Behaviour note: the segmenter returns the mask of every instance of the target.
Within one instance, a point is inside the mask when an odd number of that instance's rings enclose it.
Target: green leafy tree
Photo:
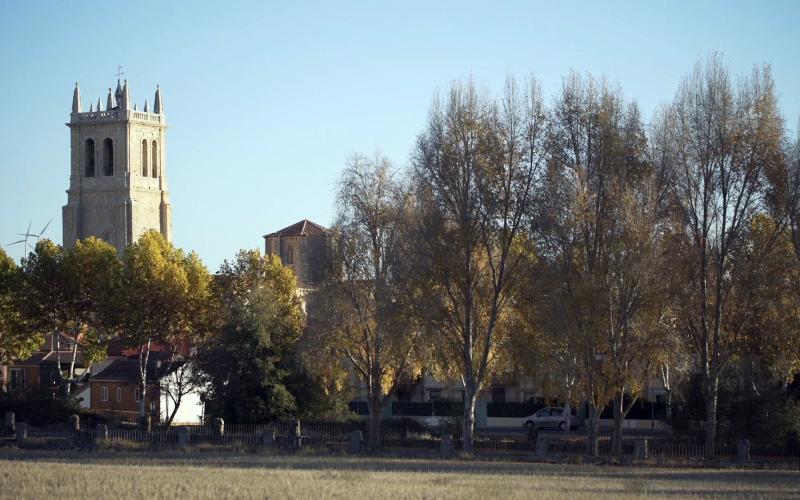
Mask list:
[[[280,259],[274,256],[263,257],[256,251],[239,251],[234,261],[224,261],[217,276],[221,310],[221,326],[202,348],[199,354],[200,365],[209,378],[209,412],[234,422],[254,423],[288,418],[297,414],[299,404],[295,395],[308,379],[302,381],[302,375],[298,375],[294,355],[294,346],[302,332],[304,319],[300,301],[296,294],[296,281],[293,271],[281,264]]]
[[[51,343],[60,356],[61,333],[66,333],[71,324],[71,304],[68,296],[67,287],[68,280],[65,271],[63,248],[49,240],[45,239],[37,242],[35,249],[22,260],[23,282],[21,296],[26,324],[34,331],[39,332],[44,336],[49,336]],[[57,359],[54,382],[57,390],[63,387],[68,395],[71,384],[64,382],[60,359]],[[72,379],[72,374],[68,374],[68,378]]]
[[[68,375],[70,379],[74,377],[77,353],[79,345],[89,365],[105,357],[107,350],[107,344],[113,334],[104,320],[103,310],[110,306],[114,290],[120,280],[121,266],[114,247],[102,240],[92,237],[77,242],[73,248],[64,251],[63,272],[64,276],[63,280],[66,299],[66,308],[62,326],[74,340]]]
[[[140,417],[146,417],[146,399],[149,382],[148,375],[151,371],[149,359],[152,348],[157,344],[160,349],[166,348],[172,357],[191,350],[192,346],[200,344],[210,330],[214,316],[214,303],[211,290],[211,277],[195,252],[187,254],[175,247],[156,231],[148,231],[141,236],[137,242],[127,248],[123,257],[121,276],[113,301],[106,310],[106,321],[115,325],[118,334],[129,348],[138,349],[141,398],[139,409]]]
[[[120,273],[120,264],[113,247],[99,239],[91,237],[78,243],[72,248],[66,250],[48,240],[39,241],[34,250],[24,259],[23,270],[24,285],[21,291],[28,323],[32,329],[51,335],[54,347],[58,347],[62,335],[66,336],[72,349],[68,359],[61,360],[62,349],[57,349],[56,381],[69,394],[72,383],[77,382],[75,369],[79,348],[83,350],[88,365],[104,357],[109,333],[105,323],[103,311],[107,306]],[[69,362],[69,367],[64,374],[61,367],[62,362]]]
[[[20,269],[13,260],[4,250],[0,249],[0,365],[6,365],[12,363],[16,360],[27,358],[43,341],[42,335],[28,328],[23,317],[20,303],[22,283],[22,274]],[[0,380],[0,387],[6,382]]]

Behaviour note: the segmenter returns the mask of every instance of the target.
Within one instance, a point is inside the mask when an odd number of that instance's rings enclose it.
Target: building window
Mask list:
[[[158,176],[158,148],[157,143],[154,139],[152,142],[152,177],[155,178]]]
[[[24,390],[25,382],[25,376],[24,369],[20,368],[11,368],[9,375],[9,382],[10,390],[15,391],[20,391]]]
[[[140,388],[136,388],[135,391],[135,402],[137,402],[137,403],[141,401],[141,390]]]
[[[95,174],[95,145],[93,139],[86,139],[85,158],[85,177],[93,177]]]
[[[441,399],[442,392],[441,389],[431,389],[429,392],[429,398],[431,401],[435,401]]]
[[[142,176],[147,177],[148,175],[148,164],[147,166],[148,159],[147,144],[147,140],[142,140],[142,150],[141,154],[142,162]]]
[[[113,141],[108,138],[103,141],[103,172],[105,176],[112,176],[114,172],[114,168],[113,147]]]
[[[496,387],[491,389],[491,396],[492,402],[498,403],[502,403],[506,401],[506,391],[504,387]]]
[[[106,402],[108,401],[109,397],[109,388],[106,386],[102,386],[100,390],[100,397],[101,401]]]
[[[118,403],[122,401],[122,389],[121,387],[117,387],[116,392],[116,402],[118,402]]]

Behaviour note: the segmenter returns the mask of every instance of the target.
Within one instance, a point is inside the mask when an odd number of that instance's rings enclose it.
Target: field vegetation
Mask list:
[[[494,462],[363,457],[288,455],[249,455],[199,453],[61,452],[2,450],[0,456],[0,496],[4,498],[240,498],[525,498],[587,498],[692,497],[783,498],[800,496],[800,473],[793,471],[767,471],[723,469],[670,469]]]

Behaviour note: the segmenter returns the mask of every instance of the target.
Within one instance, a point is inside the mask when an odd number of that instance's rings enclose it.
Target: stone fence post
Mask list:
[[[75,433],[80,431],[80,419],[78,415],[72,414],[74,415],[70,415],[68,422],[68,427],[71,432]]]
[[[549,445],[547,436],[543,434],[538,434],[536,442],[536,458],[545,458],[548,453],[548,447]]]
[[[535,445],[538,439],[539,434],[539,430],[538,429],[535,425],[531,425],[526,428],[526,432],[527,438],[529,441]]]
[[[634,445],[635,445],[634,452],[634,460],[646,460],[648,457],[648,440],[645,438],[641,439],[636,439]]]
[[[15,432],[16,425],[15,424],[15,412],[6,412],[4,416],[4,427],[10,431]]]
[[[290,448],[294,450],[299,450],[302,446],[302,437],[300,419],[294,419],[291,424],[289,430],[289,438]]]
[[[25,442],[27,438],[27,425],[24,421],[16,426],[15,433],[15,437],[17,444],[21,444]]]
[[[141,429],[149,433],[152,429],[152,419],[150,415],[148,415],[138,417],[138,424]]]
[[[109,438],[108,425],[100,423],[96,425],[94,439],[95,437],[95,443],[98,444],[107,442]]]
[[[349,448],[349,452],[356,453],[360,451],[362,443],[363,435],[362,431],[358,430],[350,432]]]
[[[737,464],[743,465],[747,463],[750,459],[750,444],[749,440],[744,439],[737,442]]]
[[[215,418],[212,424],[214,433],[219,437],[223,437],[225,430],[225,421],[221,418]]]
[[[184,448],[188,446],[189,442],[189,427],[183,426],[178,429],[178,443],[179,447]]]
[[[270,429],[263,432],[262,437],[262,444],[264,447],[271,448],[275,447],[276,443],[276,435],[274,429]]]
[[[442,434],[440,442],[440,455],[446,458],[454,456],[454,447],[453,438],[451,434]]]

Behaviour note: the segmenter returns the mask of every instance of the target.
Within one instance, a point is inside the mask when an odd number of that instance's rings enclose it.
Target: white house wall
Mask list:
[[[183,396],[176,415],[175,415],[172,425],[184,424],[202,424],[204,415],[204,404],[201,400],[199,392],[193,392]],[[162,393],[160,397],[160,416],[162,421],[166,420],[172,412],[174,407],[174,403],[170,397]]]

